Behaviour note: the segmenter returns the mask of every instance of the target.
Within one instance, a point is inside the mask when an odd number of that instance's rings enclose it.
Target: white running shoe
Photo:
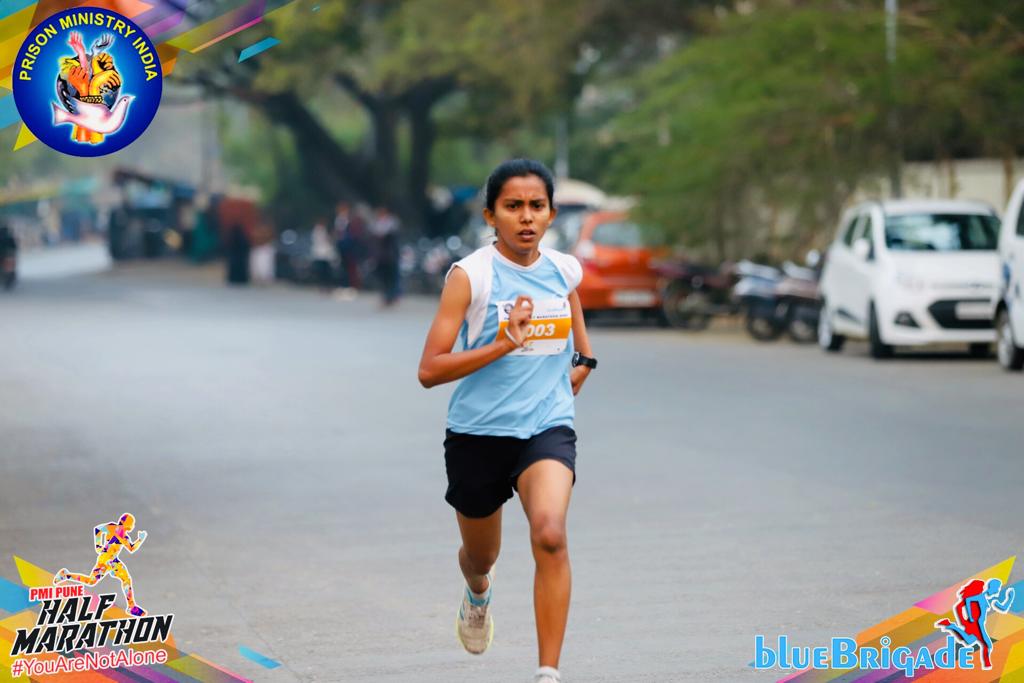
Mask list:
[[[560,673],[553,667],[544,666],[537,669],[534,679],[534,683],[561,683]]]
[[[473,599],[468,586],[464,586],[464,595],[457,615],[456,626],[457,637],[468,653],[475,654],[482,654],[489,646],[493,638],[494,625],[489,606],[491,598],[493,585],[493,572],[488,575],[488,583],[487,596],[483,602],[479,603]]]

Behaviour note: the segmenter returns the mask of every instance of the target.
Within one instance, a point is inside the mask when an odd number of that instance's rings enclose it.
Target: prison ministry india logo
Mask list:
[[[992,654],[995,644],[989,632],[988,619],[995,612],[1007,614],[1014,601],[1015,588],[1006,586],[998,577],[986,580],[974,579],[962,585],[956,593],[957,600],[952,607],[952,618],[940,618],[933,626],[947,636],[936,643],[913,646],[895,644],[889,636],[880,637],[877,645],[859,645],[853,637],[832,637],[829,646],[801,647],[790,644],[788,635],[780,635],[773,645],[762,635],[755,636],[755,656],[752,665],[755,669],[807,670],[812,669],[879,671],[899,670],[908,678],[933,670],[992,670]]]
[[[154,45],[142,29],[124,16],[104,8],[80,7],[61,12],[44,20],[30,32],[18,52],[12,81],[16,107],[24,123],[35,136],[50,147],[65,154],[88,157],[101,156],[118,151],[137,139],[147,128],[156,114],[162,92],[162,69]]]
[[[168,652],[155,644],[168,640],[174,614],[149,615],[136,601],[133,582],[127,566],[128,558],[140,549],[147,537],[145,530],[133,534],[135,519],[131,513],[124,513],[117,519],[101,523],[92,530],[96,558],[89,573],[75,573],[63,567],[53,578],[52,585],[30,587],[28,601],[40,603],[40,610],[34,626],[17,628],[11,651],[11,674],[15,679],[24,674],[31,676],[122,668],[166,663]],[[91,594],[85,588],[95,586],[108,576],[119,582],[126,610],[117,609],[117,593]]]

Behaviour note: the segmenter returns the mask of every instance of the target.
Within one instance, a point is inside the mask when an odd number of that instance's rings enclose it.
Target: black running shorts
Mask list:
[[[573,472],[573,485],[575,481],[576,435],[571,427],[555,426],[526,439],[512,437],[465,434],[447,430],[444,445],[448,484],[445,500],[466,517],[479,518],[486,517],[493,513],[512,497],[520,474],[533,463],[545,459],[553,459],[563,463]]]

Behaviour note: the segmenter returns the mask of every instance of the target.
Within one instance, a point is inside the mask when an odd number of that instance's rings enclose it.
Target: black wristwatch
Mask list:
[[[572,362],[572,366],[574,367],[582,365],[591,369],[596,369],[597,365],[597,360],[593,358],[584,355],[577,351],[573,353]]]

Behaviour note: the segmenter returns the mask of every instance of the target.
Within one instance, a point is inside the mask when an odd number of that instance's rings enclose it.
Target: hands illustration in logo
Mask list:
[[[76,56],[62,58],[58,87],[66,112],[61,112],[54,106],[54,123],[73,123],[72,137],[75,141],[97,144],[103,141],[104,135],[119,129],[126,115],[127,103],[112,106],[107,97],[119,91],[123,81],[112,55],[104,50],[113,44],[113,36],[106,34],[93,43],[91,57],[86,51],[82,34],[76,31],[70,33],[68,43]]]

